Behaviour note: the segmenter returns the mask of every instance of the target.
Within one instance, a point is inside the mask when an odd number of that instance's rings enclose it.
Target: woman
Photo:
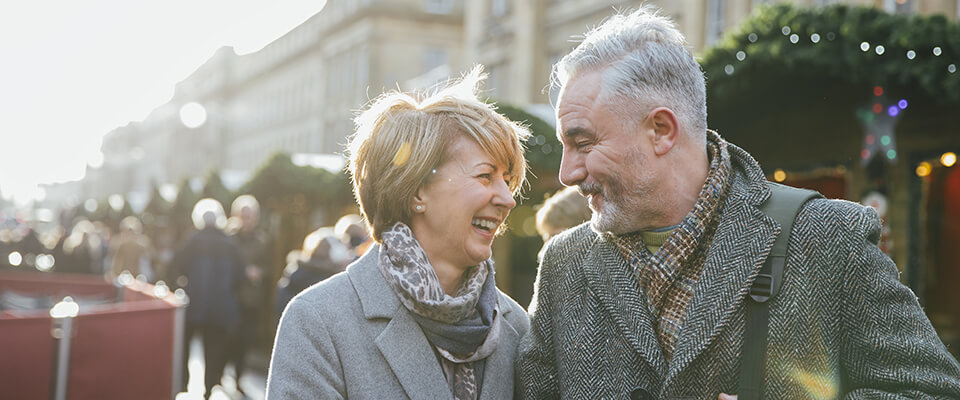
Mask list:
[[[523,309],[496,288],[490,246],[515,202],[513,198],[524,180],[526,164],[521,143],[530,134],[475,98],[480,76],[479,67],[459,82],[421,101],[405,94],[391,93],[382,96],[357,118],[357,131],[350,145],[350,170],[358,203],[377,244],[343,272],[303,292],[291,301],[282,317],[272,357],[267,387],[268,396],[279,399],[398,399],[500,399],[513,397],[514,366],[519,340],[530,326]]]

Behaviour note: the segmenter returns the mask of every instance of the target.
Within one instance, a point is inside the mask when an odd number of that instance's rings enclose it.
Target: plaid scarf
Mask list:
[[[653,319],[653,325],[665,358],[669,362],[673,354],[687,306],[692,298],[695,285],[701,273],[709,243],[719,222],[718,217],[729,189],[730,159],[726,142],[715,132],[707,130],[707,149],[710,160],[710,170],[697,201],[692,209],[656,253],[651,253],[647,248],[639,231],[621,235],[606,234],[609,240],[615,244],[620,253],[633,269],[641,289],[645,292]]]

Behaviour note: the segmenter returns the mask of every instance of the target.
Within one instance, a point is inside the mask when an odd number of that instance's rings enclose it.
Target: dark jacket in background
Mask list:
[[[237,291],[246,279],[244,272],[244,265],[239,249],[233,240],[216,228],[207,228],[193,234],[187,238],[172,260],[170,266],[175,276],[184,275],[188,280],[185,289],[190,301],[186,313],[187,324],[211,324],[228,328],[235,327],[240,318],[240,307]]]

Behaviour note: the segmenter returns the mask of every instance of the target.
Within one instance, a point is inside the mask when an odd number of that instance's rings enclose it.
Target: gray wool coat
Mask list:
[[[517,373],[526,399],[627,399],[632,397],[659,399],[717,399],[719,393],[737,394],[746,295],[770,250],[781,226],[757,208],[771,195],[759,166],[746,152],[730,144],[732,166],[731,187],[677,341],[673,359],[668,363],[661,354],[645,298],[625,260],[613,245],[584,224],[549,241],[538,274],[533,303],[530,307],[531,329],[521,342]],[[846,201],[819,199],[808,202],[797,217],[789,244],[782,292],[770,302],[769,339],[764,383],[766,399],[843,398],[847,399],[960,398],[960,366],[945,348],[923,312],[914,294],[898,280],[897,266],[877,248],[881,224],[874,210]]]
[[[267,398],[274,399],[453,399],[441,366],[424,334],[383,277],[377,265],[379,246],[373,246],[366,254],[343,272],[307,289],[292,300],[282,315],[271,359],[267,384]],[[523,308],[500,291],[499,340],[497,348],[486,360],[479,399],[504,399],[514,397],[514,368],[520,337],[528,330],[529,322]]]

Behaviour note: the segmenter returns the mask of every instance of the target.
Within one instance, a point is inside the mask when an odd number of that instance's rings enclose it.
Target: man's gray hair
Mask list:
[[[624,122],[636,122],[655,107],[664,106],[674,111],[683,130],[698,141],[705,144],[706,115],[705,77],[699,65],[686,45],[685,39],[670,19],[660,15],[654,7],[647,6],[626,14],[618,13],[585,34],[583,40],[577,47],[558,62],[553,72],[553,84],[558,87],[566,85],[569,79],[583,72],[594,70],[602,71],[603,88],[601,92],[601,99],[619,97],[615,111],[635,117]]]

